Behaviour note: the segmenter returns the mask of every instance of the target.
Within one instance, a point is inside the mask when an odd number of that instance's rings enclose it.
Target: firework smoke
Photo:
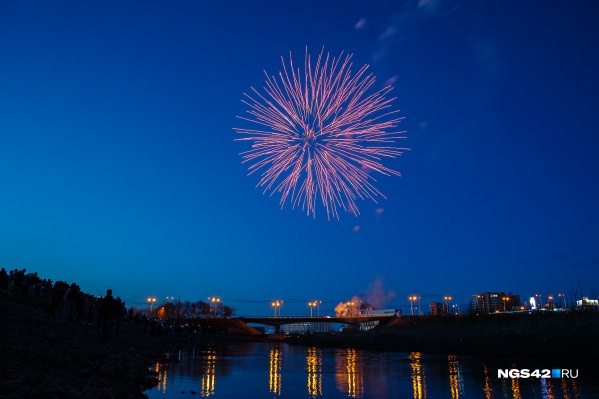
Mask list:
[[[354,295],[351,300],[346,302],[341,302],[336,306],[334,310],[337,317],[354,316],[359,316],[359,312],[362,301],[360,297]]]
[[[350,316],[350,314],[355,316],[359,315],[359,310],[370,310],[383,309],[392,299],[396,297],[396,293],[392,290],[386,291],[383,286],[383,277],[377,276],[368,286],[365,293],[359,296],[355,295],[350,301],[345,302],[341,302],[336,306],[334,310],[337,317]]]
[[[375,202],[378,196],[385,198],[372,184],[375,180],[370,174],[376,172],[385,175],[400,175],[398,172],[382,165],[381,159],[399,157],[406,148],[399,148],[394,143],[404,136],[396,128],[401,119],[391,107],[394,98],[384,98],[393,88],[389,86],[367,95],[375,81],[374,75],[367,73],[368,65],[363,66],[352,76],[352,55],[333,57],[321,51],[314,65],[306,48],[303,71],[295,67],[290,53],[288,68],[282,57],[283,71],[279,72],[279,79],[266,73],[266,85],[261,92],[252,87],[253,95],[244,93],[248,116],[239,118],[254,124],[255,128],[234,128],[243,137],[236,140],[252,142],[251,149],[241,153],[244,163],[249,163],[249,174],[262,171],[257,187],[264,187],[264,192],[281,193],[281,208],[289,200],[292,208],[299,207],[309,215],[315,216],[317,201],[322,202],[328,217],[339,218],[338,208],[359,215],[355,200],[370,198]]]
[[[364,295],[365,300],[375,309],[383,309],[392,299],[396,297],[396,293],[392,290],[386,291],[383,286],[384,281],[382,277],[378,276],[369,284]]]

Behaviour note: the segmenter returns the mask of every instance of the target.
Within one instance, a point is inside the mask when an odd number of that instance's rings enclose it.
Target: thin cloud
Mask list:
[[[397,82],[398,78],[396,74],[385,81],[385,85],[388,86],[390,86]]]
[[[393,36],[399,32],[399,29],[393,24],[389,26],[388,26],[384,32],[380,35],[379,40],[384,40]]]
[[[423,23],[425,20],[433,17],[438,18],[446,18],[453,14],[456,10],[460,8],[460,4],[439,0],[420,0],[417,2],[408,1],[391,13],[391,21],[381,29],[379,37],[380,46],[374,54],[372,59],[376,62],[387,56],[394,44],[404,42],[408,42],[414,38],[414,33],[423,28]]]
[[[419,0],[418,4],[418,8],[422,9],[425,11],[423,12],[433,13],[437,11],[439,9],[441,2],[440,0]]]

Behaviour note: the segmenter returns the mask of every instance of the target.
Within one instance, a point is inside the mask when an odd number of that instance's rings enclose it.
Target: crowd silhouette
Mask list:
[[[144,334],[154,335],[179,335],[185,334],[189,339],[201,333],[201,327],[197,325],[164,319],[147,314],[132,307],[127,308],[125,302],[119,297],[113,297],[112,289],[107,289],[105,296],[96,296],[83,292],[77,284],[40,278],[36,272],[28,273],[26,269],[16,269],[8,271],[4,267],[0,271],[0,290],[5,290],[12,298],[26,298],[35,304],[45,309],[54,319],[61,318],[75,324],[79,323],[97,327],[98,341],[107,343],[111,338],[118,341],[122,322],[132,322],[134,330]]]

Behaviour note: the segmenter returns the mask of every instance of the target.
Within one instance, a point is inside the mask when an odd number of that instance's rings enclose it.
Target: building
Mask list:
[[[401,317],[402,313],[401,309],[383,309],[377,310],[370,307],[366,309],[361,309],[359,315],[361,317],[375,316],[386,315],[391,315],[397,317]],[[360,324],[360,330],[369,330],[381,323],[377,320],[370,321],[364,322]]]
[[[472,295],[470,302],[470,313],[481,314],[499,313],[516,311],[520,310],[520,296],[516,294],[500,292],[483,292],[485,293]]]
[[[429,306],[430,308],[430,314],[431,316],[435,316],[446,315],[447,311],[444,304],[440,302],[430,302]]]
[[[597,300],[592,300],[587,297],[582,297],[582,300],[577,300],[576,303],[576,307],[577,309],[590,310],[598,310],[599,308],[599,301]]]
[[[360,310],[359,315],[362,317],[372,316],[385,315],[393,315],[396,317],[401,317],[402,313],[401,309],[378,309],[380,310],[372,309],[362,309],[364,310]]]
[[[302,322],[304,323],[285,324],[281,326],[281,331],[288,334],[301,333],[309,332],[313,333],[320,332],[332,332],[332,322]]]
[[[515,294],[511,293],[508,293],[503,297],[506,302],[505,303],[505,310],[508,312],[520,311],[521,310],[521,306],[520,295]]]

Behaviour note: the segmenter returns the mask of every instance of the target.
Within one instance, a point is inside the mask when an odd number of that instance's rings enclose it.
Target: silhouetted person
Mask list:
[[[99,308],[99,312],[98,325],[100,331],[99,338],[99,342],[104,342],[108,341],[109,336],[109,332],[112,327],[114,320],[120,312],[120,306],[117,302],[112,295],[112,290],[108,289],[105,297],[101,300]]]
[[[120,329],[122,320],[124,317],[126,312],[126,308],[124,303],[121,299],[120,297],[117,297],[115,301],[115,307],[114,312],[115,324],[114,335],[115,339],[119,338]]]
[[[65,294],[63,298],[64,308],[64,312],[65,318],[73,322],[77,321],[77,302],[79,298],[79,291],[78,286],[73,282],[70,287]]]
[[[8,274],[5,268],[2,268],[0,271],[0,289],[7,289],[8,287]]]

